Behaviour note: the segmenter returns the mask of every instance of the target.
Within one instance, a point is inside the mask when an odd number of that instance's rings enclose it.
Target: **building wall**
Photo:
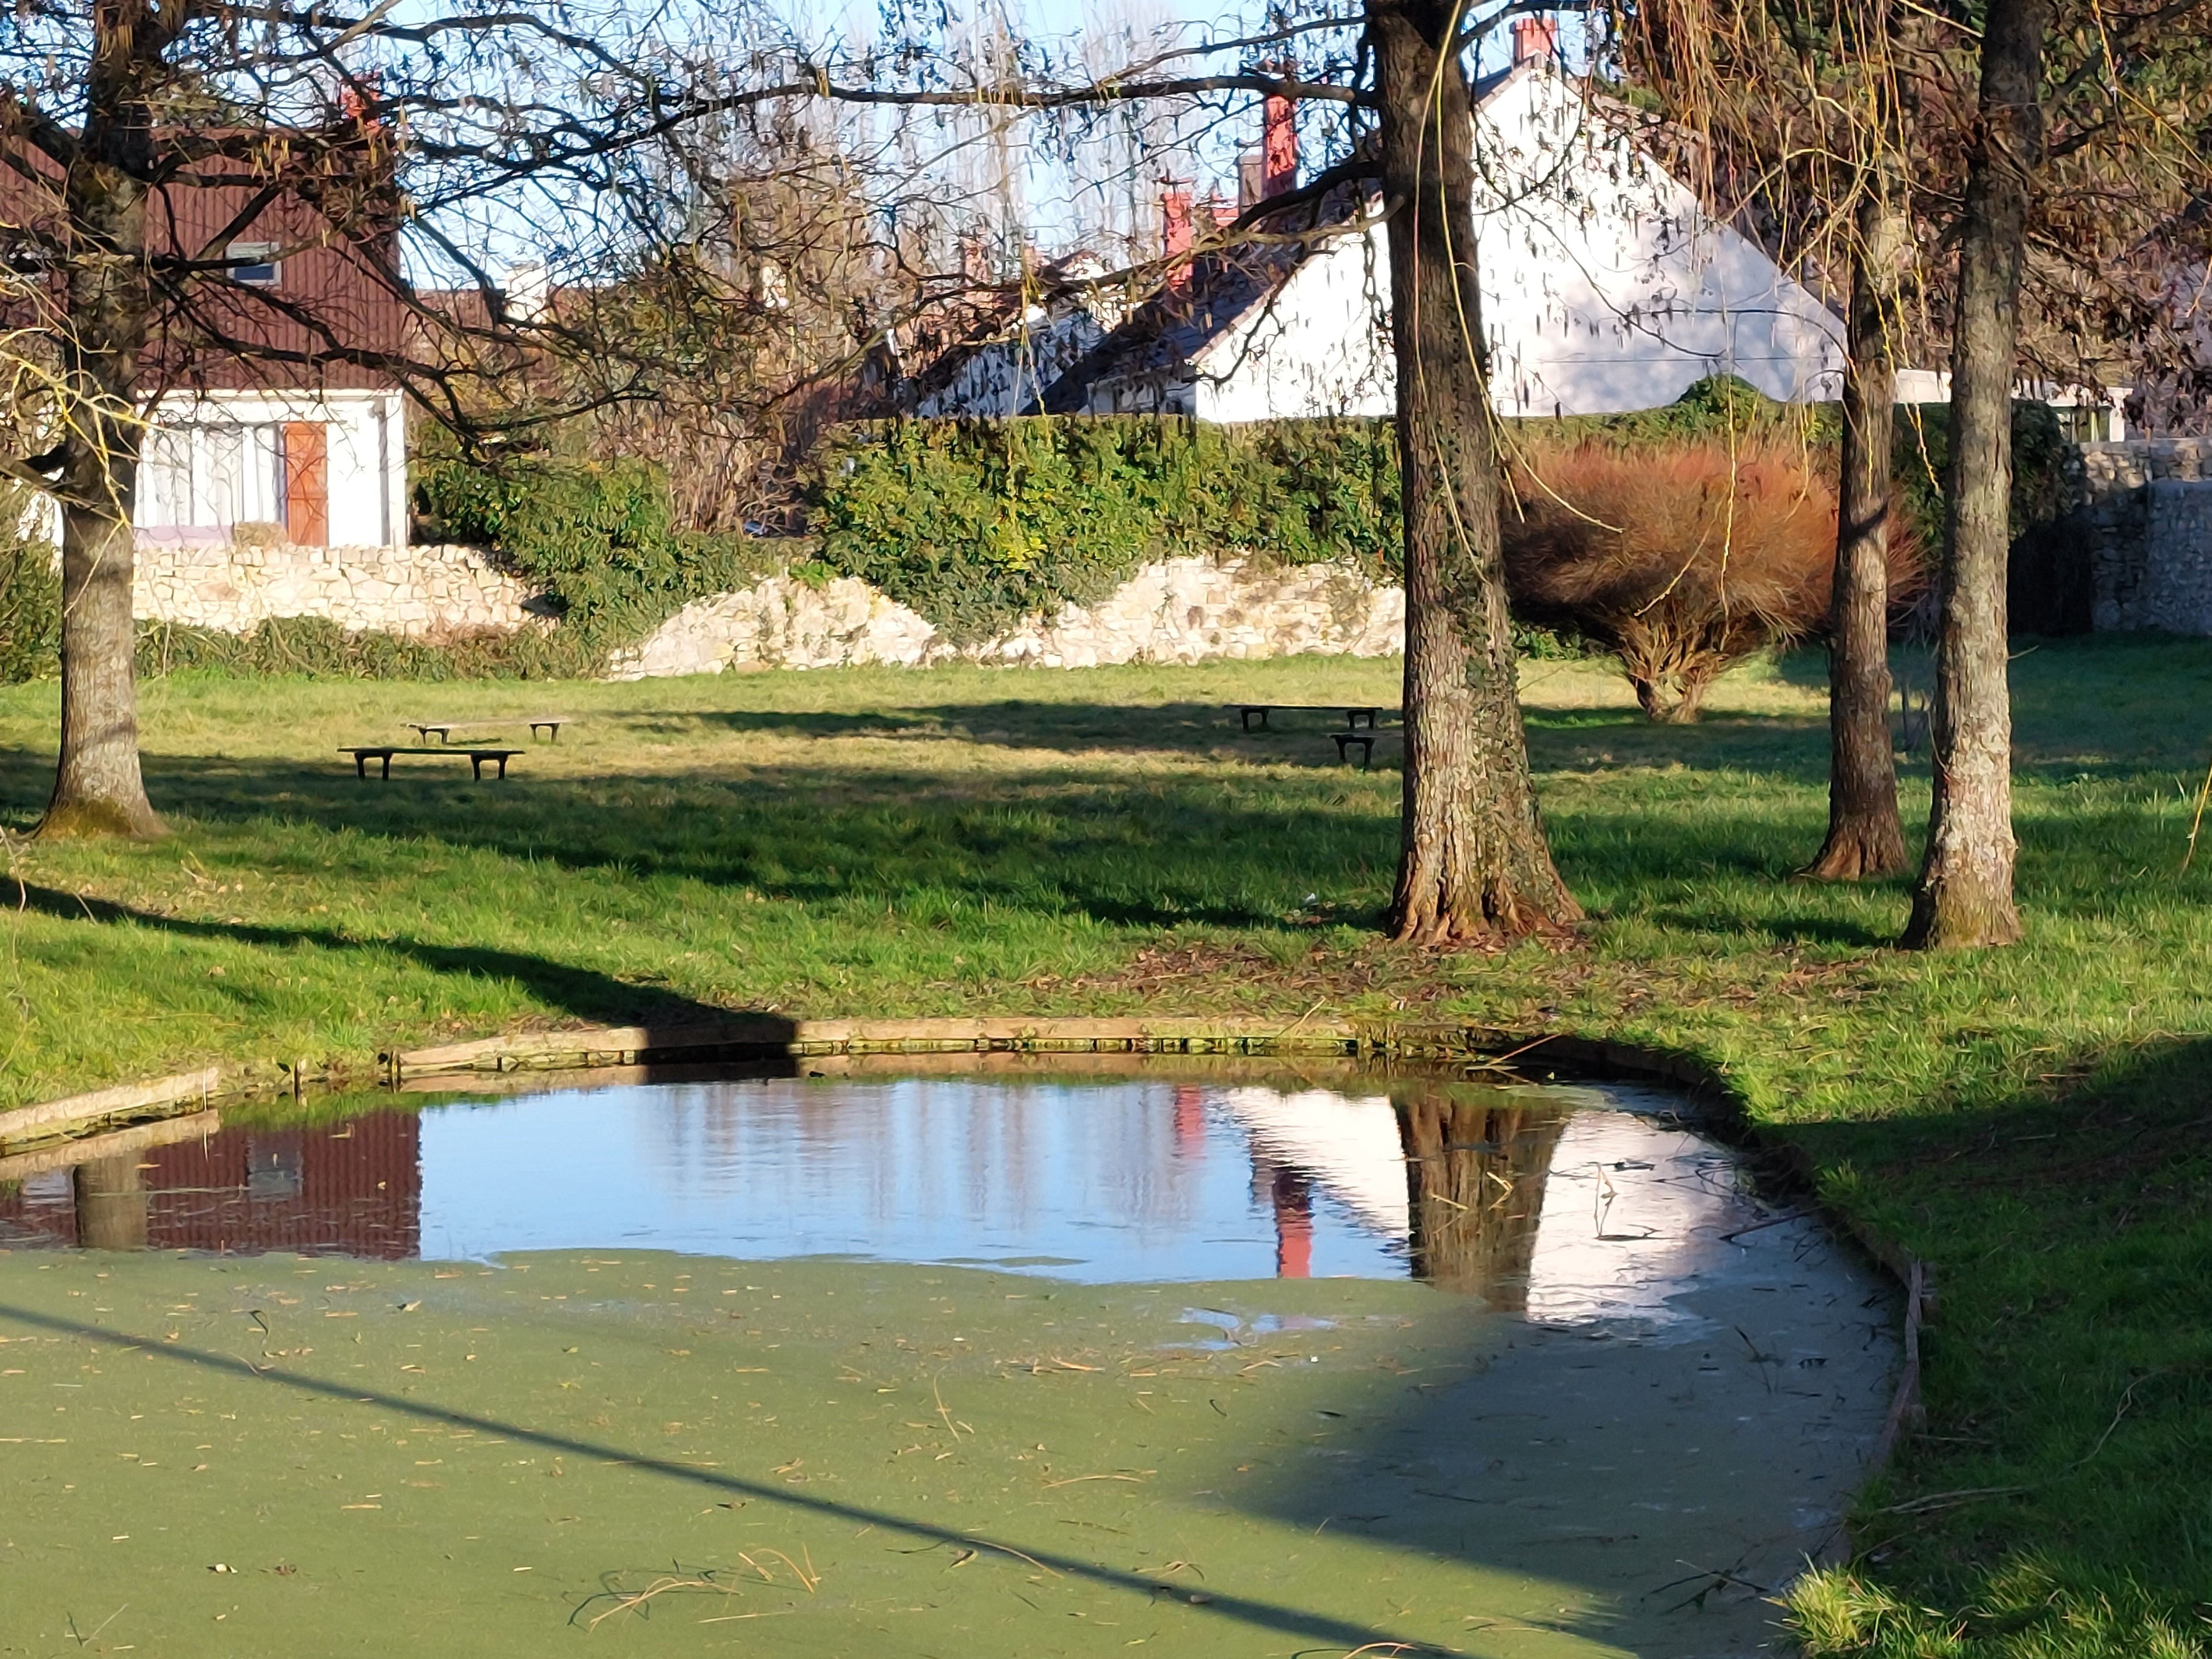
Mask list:
[[[1779,400],[1830,399],[1840,395],[1841,321],[1746,238],[1702,215],[1692,193],[1645,155],[1618,119],[1587,106],[1578,85],[1545,65],[1517,69],[1479,110],[1477,257],[1495,405],[1503,416],[1596,415],[1665,405],[1710,374],[1732,372]],[[1338,238],[1298,267],[1270,307],[1214,343],[1197,362],[1196,414],[1219,421],[1337,414],[1388,415],[1395,410],[1395,368],[1389,333],[1389,257],[1383,231]]]
[[[281,465],[275,477],[254,479],[243,491],[211,488],[209,463],[211,434],[234,428],[263,434],[300,424],[322,427],[325,439],[324,487],[327,519],[325,539],[328,545],[404,547],[407,536],[405,399],[395,391],[269,392],[265,391],[171,394],[153,406],[134,513],[143,540],[179,543],[228,541],[237,522],[282,525],[284,487]],[[187,496],[179,473],[188,464],[195,480]]]

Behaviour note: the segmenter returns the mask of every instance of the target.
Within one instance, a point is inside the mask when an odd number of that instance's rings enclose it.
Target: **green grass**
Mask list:
[[[1825,722],[1818,660],[1798,658],[1724,682],[1703,726],[1653,728],[1589,665],[1531,664],[1525,690],[1543,803],[1560,866],[1595,920],[1581,946],[1435,957],[1374,939],[1395,857],[1397,775],[1340,769],[1319,731],[1243,737],[1220,710],[1231,699],[1393,701],[1395,665],[1321,660],[1069,672],[866,671],[604,686],[161,681],[145,692],[149,787],[179,833],[148,847],[12,845],[0,1010],[0,1104],[40,1098],[209,1060],[362,1068],[391,1042],[715,1006],[830,1014],[1422,1010],[1692,1049],[1724,1073],[1754,1121],[1803,1149],[1828,1200],[1933,1263],[1942,1300],[1928,1339],[1927,1422],[1863,1502],[1860,1561],[1801,1598],[1818,1652],[2026,1656],[2195,1651],[2212,1598],[2212,854],[2178,872],[2212,729],[2212,643],[2141,640],[2045,644],[2015,660],[2023,946],[1990,955],[1909,957],[1888,948],[1907,910],[1904,883],[1837,889],[1792,881],[1825,823]],[[391,740],[404,718],[516,716],[544,709],[580,721],[496,785],[446,764],[360,783],[331,751],[341,741]],[[0,819],[27,828],[47,787],[55,696],[34,686],[0,694]],[[1925,813],[1923,764],[1907,769],[1908,817]]]

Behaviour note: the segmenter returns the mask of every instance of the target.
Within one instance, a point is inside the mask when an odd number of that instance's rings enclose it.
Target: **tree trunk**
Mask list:
[[[1826,843],[1805,874],[1814,878],[1850,880],[1899,873],[1909,867],[1899,816],[1889,717],[1887,516],[1891,504],[1899,267],[1907,231],[1875,172],[1856,216],[1855,252],[1844,384],[1838,525],[1831,611],[1831,817]]]
[[[1408,1182],[1409,1228],[1413,1276],[1443,1288],[1480,1294],[1498,1311],[1524,1311],[1546,1179],[1565,1121],[1565,1113],[1540,1107],[1504,1106],[1495,1091],[1470,1092],[1435,1087],[1395,1098]]]
[[[1460,9],[1439,0],[1368,0],[1368,33],[1376,67],[1383,188],[1391,212],[1389,228],[1407,599],[1401,858],[1388,927],[1398,939],[1449,945],[1558,929],[1582,915],[1553,867],[1538,815],[1527,757],[1498,531],[1500,477],[1482,338],[1474,234],[1471,106],[1453,42]]]
[[[80,156],[67,177],[64,196],[70,234],[83,251],[70,262],[67,297],[69,326],[64,345],[58,495],[64,508],[61,744],[55,789],[37,834],[43,836],[154,836],[164,830],[144,792],[137,751],[132,606],[134,542],[131,515],[140,437],[138,374],[152,308],[143,238],[152,113],[144,88],[145,70],[169,39],[166,26],[135,4],[95,6],[94,48]]]
[[[1952,391],[1951,441],[1933,731],[1934,799],[1927,853],[1902,945],[1909,948],[1995,945],[2016,942],[2021,932],[2014,902],[2006,594],[2011,470],[2011,406],[2017,342],[2017,308],[2032,178],[2043,160],[2044,137],[2039,87],[2053,0],[1992,0],[1984,30],[1978,117],[1961,215]]]

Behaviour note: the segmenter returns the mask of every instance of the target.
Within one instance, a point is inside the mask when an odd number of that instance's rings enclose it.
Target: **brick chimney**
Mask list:
[[[1263,125],[1261,197],[1273,198],[1296,187],[1299,161],[1295,106],[1290,98],[1270,94],[1264,102]],[[1278,66],[1278,73],[1287,74],[1291,65]]]
[[[1190,277],[1189,257],[1194,240],[1192,192],[1188,187],[1174,179],[1164,180],[1161,198],[1163,256],[1170,264],[1167,285],[1177,294],[1187,289]]]
[[[1516,19],[1512,26],[1513,64],[1516,68],[1529,64],[1552,61],[1557,55],[1558,23],[1555,18],[1524,15]]]

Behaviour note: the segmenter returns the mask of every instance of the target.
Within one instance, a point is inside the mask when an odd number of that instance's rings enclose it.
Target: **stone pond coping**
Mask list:
[[[514,1073],[623,1069],[625,1081],[649,1079],[651,1066],[751,1060],[817,1061],[842,1071],[854,1062],[906,1057],[974,1066],[978,1057],[1164,1056],[1412,1060],[1510,1076],[1516,1059],[1588,1076],[1666,1081],[1722,1109],[1705,1125],[1755,1156],[1771,1175],[1809,1191],[1814,1170],[1802,1150],[1756,1131],[1722,1072],[1688,1053],[1567,1033],[1514,1032],[1494,1027],[1357,1019],[963,1018],[806,1020],[748,1014],[641,1025],[522,1031],[433,1048],[386,1050],[377,1057],[386,1085],[411,1091],[461,1091]],[[214,1067],[0,1112],[0,1180],[19,1179],[82,1161],[76,1138],[101,1128],[101,1155],[115,1155],[214,1133],[221,1127],[216,1097],[268,1091],[265,1079]],[[1896,1389],[1866,1468],[1869,1475],[1886,1463],[1906,1424],[1920,1416],[1921,1333],[1936,1297],[1925,1263],[1808,1196],[1800,1213],[1816,1211],[1895,1277],[1904,1294],[1903,1361]],[[304,1060],[281,1066],[295,1094],[307,1074]]]

